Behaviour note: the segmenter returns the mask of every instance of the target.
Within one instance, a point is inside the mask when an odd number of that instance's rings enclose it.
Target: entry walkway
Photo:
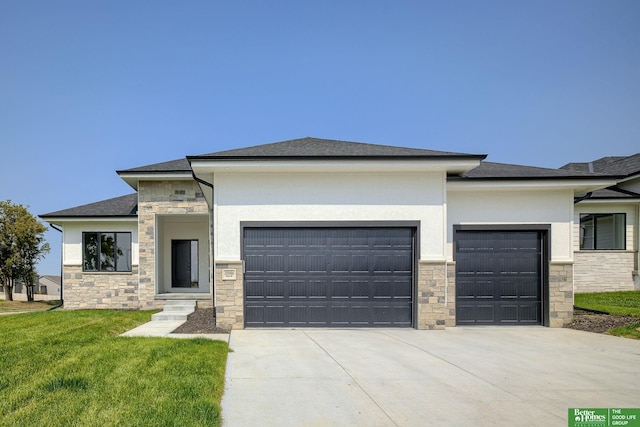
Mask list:
[[[567,426],[568,408],[613,407],[640,408],[640,341],[565,329],[553,329],[542,327],[457,327],[439,331],[419,331],[411,329],[363,329],[341,330],[310,329],[276,330],[238,330],[231,333],[226,379],[226,388],[222,403],[224,425],[229,426],[445,426]]]
[[[183,334],[173,333],[173,331],[183,324],[185,320],[152,320],[120,335],[122,336],[133,337],[158,337],[179,338],[183,339],[192,338],[201,338],[225,341],[229,342],[229,334]]]

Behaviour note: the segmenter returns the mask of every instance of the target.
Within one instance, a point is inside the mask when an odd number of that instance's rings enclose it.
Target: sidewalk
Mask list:
[[[230,334],[177,334],[172,332],[185,322],[180,320],[176,321],[151,321],[141,325],[120,335],[120,336],[131,337],[162,337],[183,339],[200,338],[229,342]]]

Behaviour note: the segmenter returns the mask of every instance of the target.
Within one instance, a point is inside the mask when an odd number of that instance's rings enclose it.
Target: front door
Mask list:
[[[199,288],[198,269],[198,240],[172,240],[172,288]]]

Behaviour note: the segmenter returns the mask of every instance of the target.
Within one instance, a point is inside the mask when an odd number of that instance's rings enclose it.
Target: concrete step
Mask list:
[[[194,312],[196,308],[196,301],[179,300],[181,301],[166,301],[162,312],[158,313],[152,315],[152,321],[186,321],[188,315]]]
[[[159,313],[153,314],[151,318],[152,321],[186,321],[189,313],[183,314],[169,314],[167,313],[161,312]]]
[[[190,306],[195,308],[196,304],[196,300],[167,300],[165,303],[164,307],[179,306]]]

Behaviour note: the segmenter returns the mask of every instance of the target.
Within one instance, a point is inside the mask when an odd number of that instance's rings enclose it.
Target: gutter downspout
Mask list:
[[[60,273],[61,271],[60,282],[60,303],[55,306],[47,310],[49,311],[54,310],[61,307],[64,303],[63,296],[63,287],[64,277],[63,264],[64,246],[64,242],[61,243],[62,249],[61,258]],[[59,231],[63,235],[63,231],[59,228],[52,224],[49,224],[54,230]]]
[[[212,270],[211,279],[213,294],[214,315],[217,319],[216,311],[217,303],[216,270],[215,263],[215,259],[214,242],[215,238],[214,234],[210,231],[210,235],[211,243],[210,241],[211,263],[212,263],[211,268]],[[192,169],[192,176],[194,180],[198,183],[207,187],[211,188],[212,192],[212,196],[211,216],[210,214],[211,222],[210,228],[215,231],[214,204],[214,188],[213,184],[206,181],[196,176],[195,172]]]

